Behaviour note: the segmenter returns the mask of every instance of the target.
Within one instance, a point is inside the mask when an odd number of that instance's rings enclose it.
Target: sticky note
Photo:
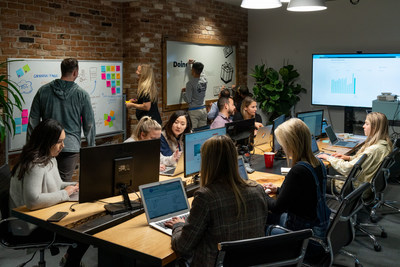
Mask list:
[[[106,84],[107,87],[111,87],[111,81],[107,81]]]
[[[110,112],[110,116],[113,117],[114,115],[114,111],[112,109]]]
[[[105,66],[101,66],[101,72],[106,72],[106,67]]]
[[[108,67],[107,65],[106,70],[108,73],[111,69],[111,67],[109,66]]]
[[[116,75],[115,77],[115,73],[112,73],[111,75],[111,79],[115,79]]]
[[[114,80],[111,81],[112,87],[116,87],[116,81]]]
[[[113,71],[115,71],[115,66],[111,66],[111,71],[115,72]]]
[[[15,134],[21,134],[22,127],[20,126],[16,126],[15,130]]]
[[[111,117],[109,116],[108,116],[107,121],[110,122],[111,121]]]
[[[108,126],[109,124],[109,123],[106,119],[104,122],[104,126]]]
[[[109,123],[109,127],[112,127],[113,125],[113,121],[110,121]]]
[[[21,125],[22,123],[22,122],[21,118],[14,118],[14,121],[16,125]]]
[[[329,143],[329,140],[322,140],[323,143]]]
[[[117,80],[116,83],[117,86],[120,86],[120,80]]]
[[[27,128],[28,124],[24,124],[26,125],[22,125],[22,132],[27,132]]]
[[[116,94],[116,91],[115,87],[112,87],[111,89],[111,93],[114,94]]]
[[[28,117],[28,109],[23,109],[21,115],[23,117]]]
[[[108,114],[104,114],[104,120],[107,120],[108,118]]]
[[[22,120],[22,125],[27,124],[28,124],[28,117],[23,117]]]
[[[120,79],[120,73],[117,73],[116,75],[116,79]]]
[[[106,74],[104,73],[101,74],[101,79],[104,80],[106,79]]]
[[[126,103],[130,103],[130,101],[125,101]]]
[[[108,73],[107,75],[107,79],[110,80],[111,78],[111,74]]]
[[[115,116],[112,116],[111,119],[113,122],[115,120]]]
[[[30,68],[28,64],[26,64],[23,68],[23,69],[25,72],[26,73],[30,71]]]
[[[120,87],[117,87],[116,90],[117,94],[120,94]]]
[[[116,71],[120,71],[120,66],[116,66]]]
[[[16,72],[16,73],[18,77],[18,78],[23,76],[24,75],[24,71],[22,69],[18,69]]]

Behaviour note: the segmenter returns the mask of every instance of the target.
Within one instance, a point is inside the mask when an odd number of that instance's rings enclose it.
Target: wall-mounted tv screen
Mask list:
[[[374,100],[383,92],[389,92],[393,94],[400,95],[400,54],[313,54],[312,59],[312,105],[319,105],[357,107],[364,107],[371,108],[373,99]]]

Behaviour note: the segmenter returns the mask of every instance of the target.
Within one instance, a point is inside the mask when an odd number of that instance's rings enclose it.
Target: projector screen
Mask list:
[[[393,94],[400,95],[400,54],[313,54],[312,59],[312,105],[319,105],[357,107],[362,107],[371,108],[373,99],[374,100],[383,92],[389,92]]]

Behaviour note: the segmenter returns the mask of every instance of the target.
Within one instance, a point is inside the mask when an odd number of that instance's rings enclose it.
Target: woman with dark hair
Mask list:
[[[234,98],[233,97],[235,105],[237,111],[240,111],[242,103],[242,102],[247,96],[252,97],[252,95],[249,91],[248,87],[246,86],[240,85],[232,89],[235,91]]]
[[[179,110],[174,112],[164,126],[161,136],[160,162],[160,163],[169,166],[175,166],[182,153],[183,149],[183,133],[191,133],[192,126],[191,121],[189,115],[186,111]]]
[[[65,132],[61,124],[55,120],[51,119],[44,120],[34,129],[28,142],[23,148],[19,161],[12,170],[12,177],[10,183],[10,210],[25,205],[28,209],[33,210],[44,208],[69,200],[69,196],[74,193],[79,191],[79,186],[71,182],[63,182],[58,171],[56,157],[64,147]],[[40,237],[43,240],[52,240],[54,233],[53,233],[21,220],[10,220],[11,231],[16,235],[26,236],[27,235]],[[79,244],[76,248],[70,247],[64,257],[66,259],[65,266],[79,266],[81,258],[88,248],[88,244]]]
[[[224,241],[231,241],[264,236],[268,209],[264,191],[262,186],[251,180],[243,180],[240,176],[238,167],[237,150],[231,139],[222,135],[213,137],[206,141],[201,148],[201,170],[200,189],[195,192],[190,213],[186,221],[176,217],[164,224],[173,229],[172,238],[172,248],[186,259],[192,257],[190,266],[215,266],[217,254],[217,243]]]

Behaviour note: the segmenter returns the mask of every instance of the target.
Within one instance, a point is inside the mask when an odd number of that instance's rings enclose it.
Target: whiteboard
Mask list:
[[[123,73],[121,61],[100,61],[78,60],[79,68],[79,75],[75,82],[82,88],[88,92],[90,96],[95,118],[96,126],[96,136],[103,135],[121,134],[124,130],[125,112],[126,112],[123,97]],[[35,94],[41,86],[53,80],[61,78],[61,71],[60,66],[63,59],[8,59],[8,61],[17,60],[21,60],[8,63],[8,71],[9,79],[16,83],[25,101],[22,112],[15,108],[14,111],[14,120],[16,123],[16,133],[13,137],[9,133],[8,150],[11,151],[21,150],[26,141],[26,135],[30,110]]]
[[[166,76],[166,82],[164,77],[163,103],[165,110],[171,110],[181,108],[180,104],[185,103],[181,94],[181,89],[186,87],[186,83],[191,79],[191,65],[187,64],[189,59],[193,59],[204,64],[204,68],[203,72],[208,82],[205,100],[217,99],[221,86],[230,87],[236,83],[236,47],[233,45],[205,44],[180,41],[173,41],[167,40],[165,43],[165,51],[164,65]]]

